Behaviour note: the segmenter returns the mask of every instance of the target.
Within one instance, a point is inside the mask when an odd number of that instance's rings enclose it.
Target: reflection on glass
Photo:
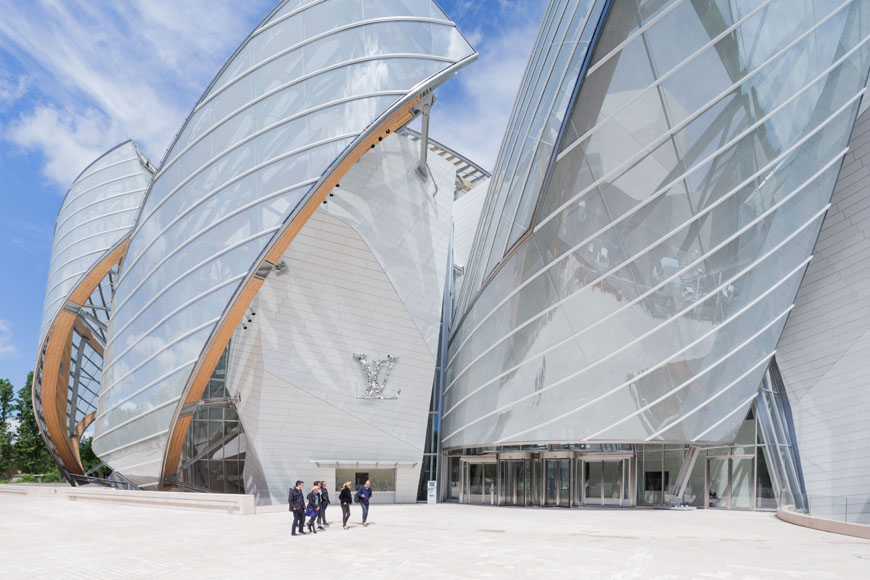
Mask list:
[[[495,505],[497,492],[496,488],[497,480],[497,464],[493,463],[484,464],[483,477],[483,494],[482,503],[489,505]]]
[[[708,507],[714,507],[728,508],[728,496],[729,470],[728,459],[716,459],[710,458],[708,461],[708,480],[709,484],[708,493]]]
[[[759,447],[757,453],[757,463],[758,469],[756,481],[756,507],[760,509],[777,509],[777,500],[773,484],[772,485],[768,464],[768,451],[763,447]]]
[[[786,277],[808,257],[821,222],[810,220],[827,204],[836,176],[838,156],[846,145],[870,59],[870,44],[859,45],[869,32],[866,5],[775,0],[763,6],[726,2],[613,2],[579,95],[566,118],[559,156],[541,196],[535,227],[472,299],[462,296],[451,346],[448,387],[444,431],[451,445],[480,444],[495,433],[503,441],[541,441],[594,438],[636,440],[652,435],[732,382],[776,346],[780,325],[756,336],[792,303],[800,276]],[[691,440],[752,394],[764,368],[760,366],[726,395],[676,427]],[[637,380],[636,405],[616,406],[599,395],[620,386],[614,377],[635,376],[707,333],[712,337],[691,352],[709,351],[703,358],[675,360],[666,370]],[[471,293],[488,273],[486,263],[497,229],[504,235],[519,212],[510,212],[475,242],[479,263],[470,265],[463,294]],[[675,470],[651,464],[637,472],[643,503],[660,503]],[[634,411],[684,382],[687,388],[647,413],[645,426],[627,421],[612,428],[603,419]],[[700,380],[693,375],[719,361],[723,365]],[[661,19],[648,20],[661,7],[674,8]],[[578,413],[558,422],[550,420],[572,409]],[[514,167],[535,161],[516,155]],[[685,408],[687,391],[699,399]],[[745,340],[746,349],[725,360]],[[722,430],[738,426],[736,415]],[[780,281],[783,285],[770,295],[764,294]],[[651,24],[636,35],[643,21]]]
[[[731,459],[731,509],[752,509],[753,470],[753,457],[748,457],[738,458],[736,457]]]
[[[246,454],[246,443],[244,430],[235,407],[217,408],[202,405],[194,413],[184,443],[180,474],[182,485],[197,490],[218,493],[246,493],[243,476]],[[221,356],[202,396],[203,400],[229,400],[229,393],[226,387],[228,345]]]
[[[602,479],[603,462],[597,461],[585,462],[585,505],[601,505],[602,501],[602,487],[601,483]]]
[[[459,457],[450,457],[448,463],[449,463],[448,472],[448,482],[447,499],[458,500],[460,495],[460,469],[461,465]]]
[[[621,505],[622,501],[623,485],[622,481],[623,469],[623,461],[604,461],[602,468],[602,505]]]
[[[500,505],[524,506],[526,502],[526,492],[528,488],[527,473],[527,461],[521,460],[507,460],[500,462],[501,470],[501,483],[502,487],[500,495]]]
[[[468,463],[468,469],[469,503],[476,504],[482,503],[483,499],[483,486],[484,468],[483,464],[475,463]]]

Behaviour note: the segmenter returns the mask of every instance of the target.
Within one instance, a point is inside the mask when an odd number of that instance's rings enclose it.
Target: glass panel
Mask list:
[[[602,505],[602,485],[601,485],[603,466],[603,462],[599,461],[593,461],[591,462],[585,462],[585,505]]]
[[[728,490],[729,468],[727,459],[711,459],[708,460],[708,478],[709,482],[708,501],[708,506],[712,508],[718,507],[723,508],[728,508]]]
[[[546,461],[545,479],[546,490],[545,505],[550,506],[557,505],[558,485],[558,464],[554,461]]]
[[[663,486],[664,491],[670,494],[673,492],[686,452],[685,446],[670,446],[664,449]]]
[[[527,469],[527,462],[520,460],[510,460],[500,462],[501,468],[501,485],[502,487],[500,505],[524,506],[527,487],[528,486]]]
[[[460,457],[450,457],[448,461],[448,474],[447,497],[448,500],[458,500],[460,493]]]
[[[705,465],[706,467],[705,453],[700,451],[694,465],[691,473],[682,499],[693,507],[704,507],[705,503],[704,499],[705,479]]]
[[[621,505],[621,499],[623,491],[623,462],[605,461],[602,467],[603,483],[602,481],[603,491],[602,505]]]
[[[477,504],[481,504],[483,501],[483,483],[484,473],[483,464],[475,463],[468,463],[468,503]]]
[[[489,505],[496,505],[496,499],[497,495],[496,491],[497,477],[497,463],[489,463],[483,465],[484,469],[483,478],[483,503]]]
[[[527,504],[534,506],[541,506],[542,485],[543,473],[542,461],[539,459],[531,460],[532,465],[531,482],[531,487],[530,485],[531,494]]]
[[[557,505],[564,507],[569,507],[570,503],[570,460],[562,460],[557,462],[558,464],[558,474],[559,478],[558,487],[558,500]]]
[[[736,509],[752,509],[753,469],[754,458],[748,457],[746,458],[731,458],[732,479],[731,486],[731,508]]]
[[[771,480],[767,458],[767,449],[759,446],[756,458],[758,470],[756,482],[756,507],[760,509],[777,509],[777,502],[774,487]]]
[[[574,486],[574,496],[572,505],[575,506],[582,505],[583,499],[583,492],[585,487],[584,466],[584,462],[578,459],[575,463]]]
[[[655,447],[647,447],[644,452],[643,459],[643,471],[644,475],[642,480],[643,490],[643,502],[648,505],[654,505],[663,503],[663,493],[664,487],[663,483],[662,460],[663,449],[657,446]]]

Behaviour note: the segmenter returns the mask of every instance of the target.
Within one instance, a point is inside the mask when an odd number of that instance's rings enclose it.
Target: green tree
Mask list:
[[[80,455],[84,471],[87,472],[92,468],[100,464],[101,462],[92,449],[92,437],[83,437],[80,443]],[[105,466],[104,466],[92,473],[96,477],[107,478],[111,473],[111,469]]]
[[[15,445],[15,453],[16,465],[21,471],[29,473],[43,473],[53,468],[55,464],[45,444],[39,431],[33,409],[31,394],[33,372],[29,372],[25,386],[19,389],[17,399],[14,405],[15,417],[18,422]]]
[[[14,464],[14,450],[11,423],[13,415],[14,388],[11,382],[5,379],[0,379],[0,476],[5,473],[9,473],[13,470]]]

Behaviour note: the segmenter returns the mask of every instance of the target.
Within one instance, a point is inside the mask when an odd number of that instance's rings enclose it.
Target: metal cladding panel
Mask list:
[[[870,113],[863,112],[856,123],[845,160],[810,265],[797,296],[796,305],[777,347],[777,361],[793,413],[795,434],[799,445],[810,511],[815,515],[866,524],[870,523],[870,504],[867,500],[870,477],[870,442],[866,436],[868,414],[870,407],[870,271],[870,197],[867,192],[870,178]]]
[[[429,0],[372,3],[359,0],[284,1],[265,19],[230,60],[192,112],[162,164],[140,215],[118,285],[93,447],[107,463],[141,485],[154,484],[158,478],[168,430],[184,388],[232,297],[258,262],[263,251],[295,209],[308,200],[314,187],[340,155],[354,147],[367,129],[402,98],[475,53],[449,19]]]
[[[451,337],[444,399],[443,446],[450,447],[553,441],[731,441],[752,402],[788,314],[820,228],[846,148],[870,67],[870,3],[862,0],[823,1],[675,2],[614,2],[609,10],[572,110],[565,124],[545,189],[540,193],[530,231],[490,274],[481,271],[488,246],[479,231],[472,253],[478,260],[466,276],[487,281],[459,312],[461,321]]]
[[[337,464],[321,461],[329,457],[345,461],[404,466],[397,473],[396,502],[415,501],[436,357],[442,293],[447,267],[454,189],[458,166],[435,153],[429,157],[429,180],[416,175],[420,143],[401,133],[359,160],[282,255],[288,274],[269,276],[255,299],[252,321],[236,329],[231,342],[227,385],[233,395],[239,394],[238,411],[245,428],[248,456],[257,455],[264,475],[258,483],[253,473],[255,493],[267,492],[273,505],[286,501],[287,473],[306,481],[324,479],[332,486]],[[362,399],[367,387],[367,377],[355,353],[365,354],[370,361],[396,356],[382,395],[396,400]],[[309,437],[313,424],[325,430],[321,437]]]

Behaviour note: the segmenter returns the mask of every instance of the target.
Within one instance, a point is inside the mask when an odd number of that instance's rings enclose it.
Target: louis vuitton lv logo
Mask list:
[[[367,383],[367,387],[363,395],[356,396],[357,398],[368,399],[380,399],[384,400],[393,399],[397,399],[401,391],[399,388],[393,396],[385,396],[384,391],[394,364],[399,358],[397,355],[388,354],[386,359],[374,359],[370,360],[366,354],[356,353],[352,356],[359,361],[366,376]]]

